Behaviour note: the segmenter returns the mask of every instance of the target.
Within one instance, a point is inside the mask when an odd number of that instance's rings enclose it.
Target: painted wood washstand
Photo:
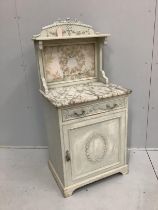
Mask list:
[[[49,167],[59,187],[65,197],[71,196],[73,191],[78,188],[85,185],[116,173],[120,173],[124,174],[128,173],[128,168],[126,156],[127,146],[127,127],[128,105],[128,96],[132,91],[110,83],[102,67],[102,50],[103,46],[107,41],[109,34],[102,34],[94,31],[92,27],[75,20],[67,19],[57,21],[50,25],[43,27],[40,34],[33,36],[39,72],[40,91],[45,98],[45,112],[49,152]]]

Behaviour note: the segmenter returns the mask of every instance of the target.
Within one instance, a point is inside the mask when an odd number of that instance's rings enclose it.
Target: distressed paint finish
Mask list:
[[[51,25],[44,27],[43,27],[40,35],[35,36],[36,38],[40,38],[47,37],[52,38],[66,36],[73,36],[73,35],[77,36],[77,35],[81,36],[82,34],[87,35],[93,35],[94,33],[94,31],[92,27],[88,25],[82,23],[76,19],[77,20],[73,20],[68,18],[65,20],[60,20],[56,21]]]
[[[34,35],[33,38],[35,40],[46,40],[59,39],[63,38],[64,39],[71,38],[69,37],[73,38],[84,37],[82,38],[89,37],[104,37],[104,35],[98,32],[95,32],[91,25],[84,24],[76,19],[77,20],[75,20],[68,18],[66,18],[68,19],[55,21],[52,25],[50,25],[43,27],[41,33],[37,35]]]
[[[123,108],[125,108],[127,105],[127,99],[124,97],[119,98],[110,100],[109,99],[96,102],[89,102],[91,103],[86,105],[80,104],[79,105],[72,108],[71,106],[68,108],[64,108],[62,111],[62,118],[63,122],[68,120],[75,119],[83,117],[90,116],[95,114],[104,113],[109,111],[118,109]]]
[[[115,168],[124,164],[124,136],[123,138],[124,133],[122,123],[124,123],[125,117],[125,112],[121,112],[119,113],[109,113],[105,115],[100,115],[100,117],[93,118],[78,122],[65,125],[64,128],[64,139],[70,146],[71,164],[70,169],[68,163],[67,165],[69,173],[70,180],[69,181],[71,185],[77,182],[96,175],[101,171],[107,171],[111,168]]]
[[[127,142],[127,137],[128,95],[132,92],[120,86],[110,83],[102,68],[102,49],[104,41],[109,36],[94,32],[91,27],[76,21],[70,21],[69,19],[64,21],[59,21],[47,27],[43,28],[41,33],[33,38],[37,44],[37,59],[39,63],[40,80],[43,87],[40,91],[48,101],[46,105],[50,109],[46,111],[47,128],[49,147],[49,167],[59,186],[65,197],[71,196],[74,190],[84,185],[116,173],[120,173],[124,174],[128,173],[128,167],[126,158]],[[95,45],[89,42],[89,37],[91,37]],[[52,123],[54,116],[56,120],[55,124]],[[58,139],[52,136],[55,132]],[[58,43],[55,45],[54,39]]]

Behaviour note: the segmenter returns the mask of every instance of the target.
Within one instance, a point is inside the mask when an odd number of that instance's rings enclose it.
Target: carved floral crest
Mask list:
[[[43,38],[56,38],[67,37],[76,36],[74,37],[83,36],[102,36],[103,34],[98,33],[100,32],[95,32],[91,25],[84,24],[78,20],[76,19],[72,19],[68,18],[64,20],[58,20],[53,23],[53,24],[43,27],[41,33],[33,36],[33,39],[35,39],[39,40]],[[109,36],[109,34],[106,35]]]

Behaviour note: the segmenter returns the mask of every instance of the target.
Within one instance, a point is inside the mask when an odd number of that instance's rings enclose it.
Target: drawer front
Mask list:
[[[122,165],[125,163],[125,159],[126,131],[126,124],[125,111],[121,111],[114,114],[108,114],[102,117],[95,119],[86,120],[81,122],[68,124],[63,126],[64,137],[65,151],[65,160],[68,182],[70,184],[87,179],[89,177],[97,175],[113,169]]]
[[[88,116],[105,112],[113,110],[120,108],[124,108],[126,105],[126,100],[125,98],[121,98],[119,99],[111,100],[96,102],[89,105],[82,105],[78,107],[65,109],[62,110],[62,118],[63,122],[69,120],[75,119]]]

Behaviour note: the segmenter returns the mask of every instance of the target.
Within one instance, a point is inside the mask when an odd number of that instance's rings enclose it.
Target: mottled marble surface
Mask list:
[[[99,82],[95,82],[91,83],[79,84],[68,86],[58,87],[50,89],[48,93],[43,95],[55,105],[55,106],[60,107],[69,105],[73,104],[77,104],[85,102],[93,101],[101,99],[128,94],[130,93],[130,90],[122,88],[121,86],[117,86],[113,84],[106,84]]]

